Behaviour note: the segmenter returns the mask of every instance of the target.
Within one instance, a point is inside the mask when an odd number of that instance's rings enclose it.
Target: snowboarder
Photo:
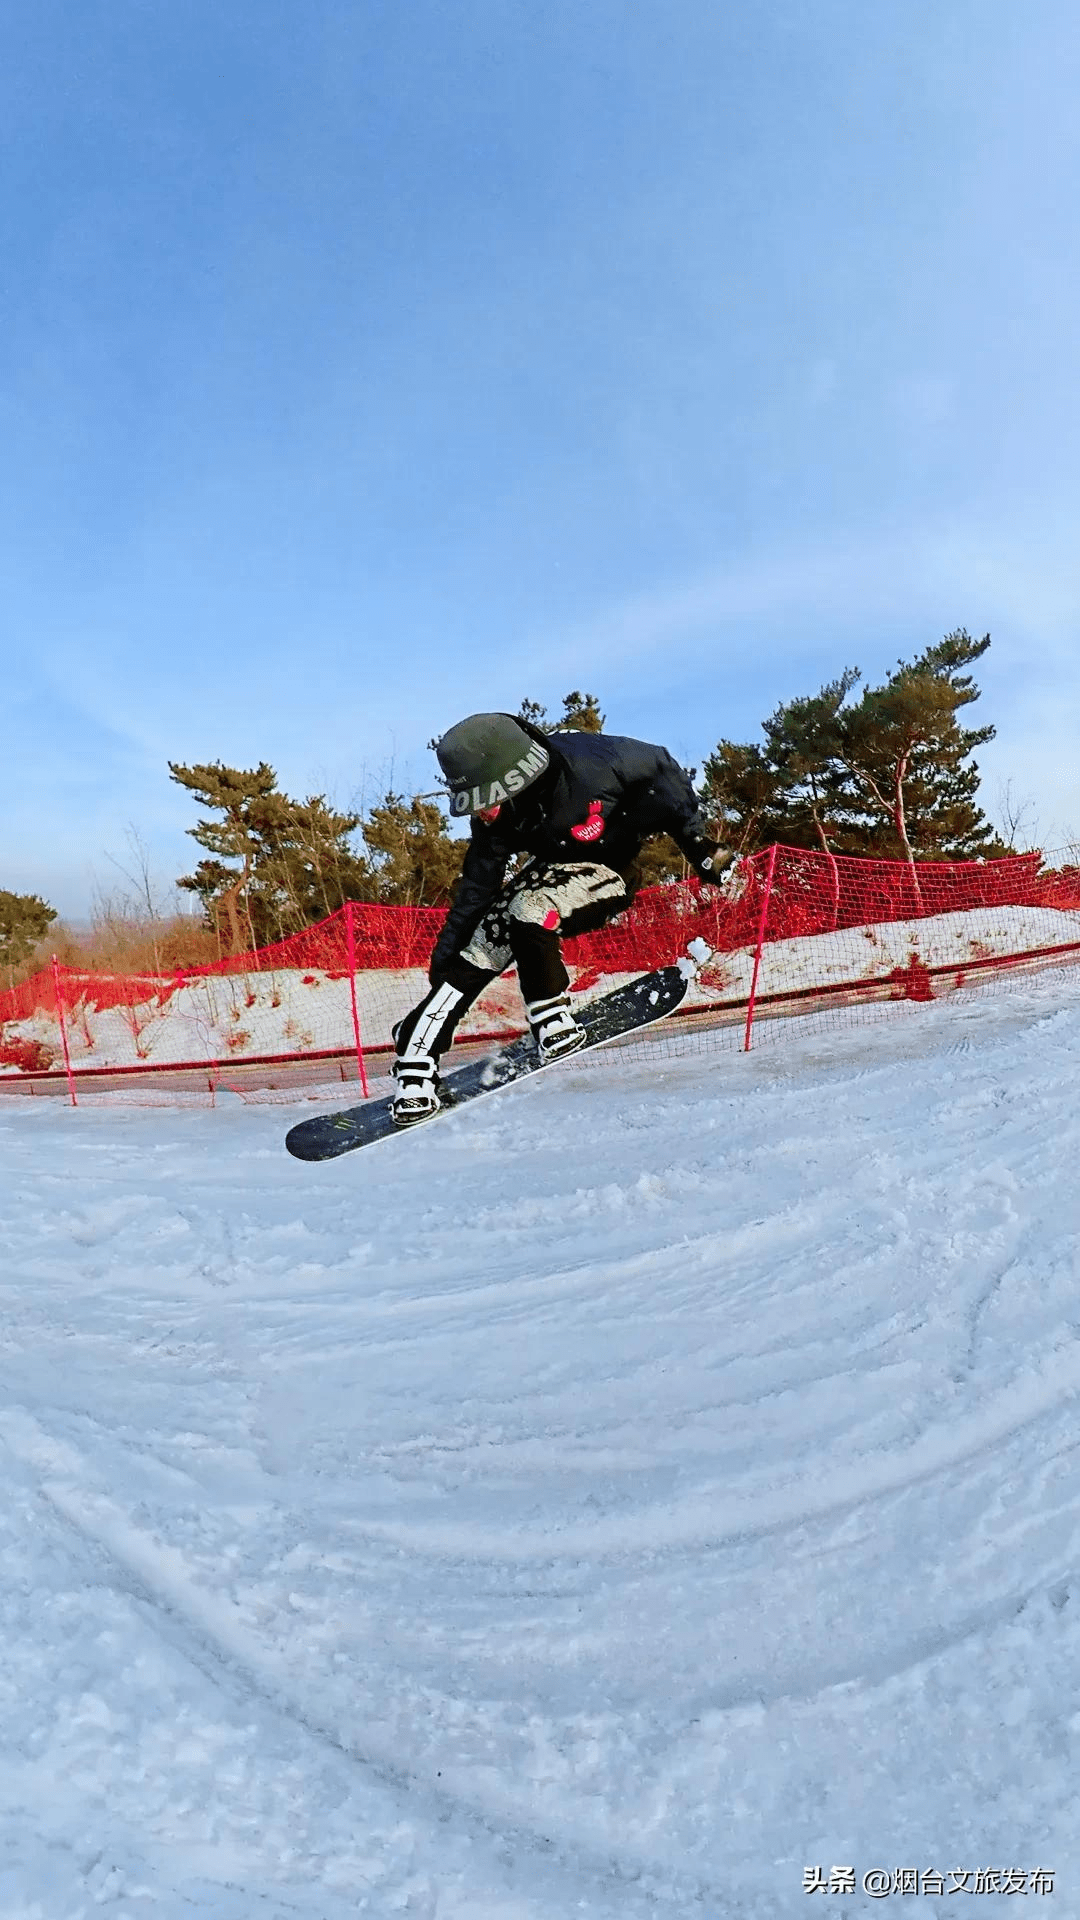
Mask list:
[[[647,837],[669,832],[699,877],[716,881],[736,857],[712,838],[688,776],[666,749],[624,737],[573,730],[547,735],[526,720],[501,713],[480,713],[460,721],[436,743],[437,756],[451,793],[451,813],[472,816],[472,835],[455,897],[431,958],[428,994],[394,1029],[394,1123],[402,1127],[431,1117],[440,1110],[439,1062],[460,1019],[489,982],[515,963],[530,1030],[545,1064],[573,1052],[586,1038],[571,1009],[561,939],[598,928],[624,909],[631,898],[627,872]],[[529,857],[507,882],[507,864],[520,853]]]

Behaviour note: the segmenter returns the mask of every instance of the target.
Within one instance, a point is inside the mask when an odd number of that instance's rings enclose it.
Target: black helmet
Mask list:
[[[451,810],[457,817],[502,805],[532,784],[550,765],[550,752],[518,720],[505,713],[475,713],[454,726],[436,744],[436,755],[452,791]]]

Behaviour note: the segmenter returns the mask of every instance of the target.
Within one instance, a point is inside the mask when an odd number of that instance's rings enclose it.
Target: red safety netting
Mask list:
[[[703,939],[717,956],[689,995],[685,1017],[703,1027],[744,1020],[747,1045],[752,1019],[770,1011],[887,997],[924,1000],[994,971],[1080,954],[1080,868],[1035,853],[992,861],[911,865],[775,847],[743,861],[722,890],[690,882],[645,890],[627,913],[599,932],[565,943],[574,993],[590,997],[622,978],[677,959],[692,939]],[[36,1090],[59,1080],[75,1094],[76,1083],[157,1075],[159,1084],[179,1085],[183,1075],[201,1085],[270,1083],[316,1066],[367,1083],[366,1059],[382,1072],[394,1024],[424,990],[427,964],[444,917],[442,910],[351,903],[330,919],[267,948],[171,976],[86,974],[54,965],[0,996],[0,1087]],[[521,1031],[522,1013],[513,978],[505,976],[486,991],[460,1028],[462,1040],[477,1043]]]

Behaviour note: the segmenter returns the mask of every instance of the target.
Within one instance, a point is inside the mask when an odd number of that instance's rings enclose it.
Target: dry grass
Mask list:
[[[65,968],[96,973],[166,975],[216,962],[222,955],[218,938],[198,917],[181,913],[162,916],[137,913],[128,907],[96,906],[89,928],[72,927],[58,920],[28,962],[15,973],[13,985],[50,964],[53,953]]]

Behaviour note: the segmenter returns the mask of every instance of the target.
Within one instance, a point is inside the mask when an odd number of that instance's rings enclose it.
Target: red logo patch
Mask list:
[[[602,802],[594,799],[589,806],[589,815],[586,821],[570,828],[571,836],[579,841],[591,842],[601,837],[605,829],[605,822],[602,812]]]

